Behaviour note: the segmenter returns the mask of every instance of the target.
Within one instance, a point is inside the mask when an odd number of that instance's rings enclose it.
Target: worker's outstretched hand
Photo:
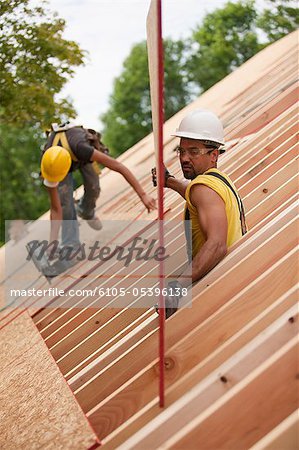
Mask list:
[[[149,213],[153,210],[157,209],[156,202],[156,200],[152,197],[147,194],[144,194],[141,198],[142,201],[144,205],[147,209]]]
[[[174,176],[170,174],[170,173],[166,167],[164,165],[164,187],[167,187],[167,182],[168,178],[174,178]],[[157,185],[157,172],[156,168],[152,168],[151,170],[152,178],[152,182],[154,187],[158,186]]]

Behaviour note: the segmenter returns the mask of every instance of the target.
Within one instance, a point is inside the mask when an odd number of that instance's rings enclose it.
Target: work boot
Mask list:
[[[93,217],[89,218],[86,218],[83,213],[81,209],[79,204],[77,202],[76,207],[76,211],[78,216],[83,219],[87,221],[88,225],[93,229],[96,230],[100,230],[104,227],[103,226],[99,218],[94,214]]]
[[[68,261],[62,260],[57,260],[56,262],[49,266],[42,269],[42,272],[45,277],[49,279],[53,278],[57,276],[66,271],[77,264],[80,260],[77,258],[73,258],[73,259]]]
[[[86,219],[87,222],[89,226],[95,230],[101,230],[103,227],[102,223],[99,218],[95,215],[94,216],[92,219]]]

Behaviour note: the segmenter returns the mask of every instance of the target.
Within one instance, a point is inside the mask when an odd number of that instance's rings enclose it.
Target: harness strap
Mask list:
[[[189,264],[192,262],[192,233],[190,216],[190,212],[187,206],[186,205],[184,220],[184,225],[186,244],[188,260]]]
[[[100,175],[101,174],[101,170],[99,164],[96,162],[98,161],[94,161],[90,164],[92,164],[93,169],[97,175]]]
[[[52,145],[55,146],[59,144],[69,152],[71,157],[73,161],[77,162],[78,158],[76,157],[71,149],[67,139],[66,133],[64,132],[56,132]],[[98,161],[93,161],[92,164],[94,170],[97,175],[101,175],[101,170],[97,162]]]
[[[243,203],[240,197],[225,177],[216,172],[210,172],[205,175],[209,176],[210,175],[215,177],[219,179],[227,185],[233,193],[237,201],[239,209],[240,214],[240,218],[242,233],[244,236],[247,232],[247,228],[245,218],[245,213]]]
[[[72,159],[72,160],[77,162],[78,160],[78,158],[76,157],[71,149],[67,139],[66,134],[65,132],[57,132],[54,137],[52,145],[53,146],[59,145],[59,141],[61,145],[64,148],[69,152]]]

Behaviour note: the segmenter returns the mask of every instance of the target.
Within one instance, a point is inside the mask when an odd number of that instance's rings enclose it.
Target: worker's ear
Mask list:
[[[215,150],[212,150],[210,154],[211,154],[211,158],[212,162],[216,164],[218,160],[219,154],[219,150],[217,149],[213,149]]]

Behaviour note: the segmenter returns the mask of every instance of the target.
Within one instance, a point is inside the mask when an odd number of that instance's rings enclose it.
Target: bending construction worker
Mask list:
[[[144,192],[140,184],[131,171],[120,162],[108,156],[108,149],[101,143],[100,134],[92,130],[68,123],[61,126],[53,125],[45,146],[41,162],[41,174],[44,179],[44,183],[47,188],[50,200],[50,207],[51,227],[50,242],[57,241],[61,223],[61,248],[67,247],[75,252],[80,247],[79,230],[77,218],[77,214],[84,219],[94,229],[98,230],[102,228],[101,222],[95,214],[96,201],[100,194],[99,179],[99,174],[95,169],[95,163],[99,163],[121,174],[133,188],[149,212],[156,208],[155,200]],[[84,187],[84,194],[76,206],[73,197],[73,178],[72,173],[78,169],[82,173]],[[75,263],[67,260],[59,271],[65,270]]]
[[[198,109],[188,114],[181,122],[174,135],[180,138],[180,144],[176,149],[179,157],[182,171],[186,180],[179,180],[173,176],[165,168],[165,186],[177,192],[186,200],[185,211],[185,230],[186,234],[188,258],[192,268],[187,268],[177,280],[169,282],[168,287],[178,295],[166,297],[165,305],[166,309],[166,317],[170,317],[178,308],[183,288],[189,287],[188,274],[192,273],[192,283],[198,281],[222,260],[225,256],[229,247],[246,233],[246,228],[244,210],[242,202],[233,183],[226,174],[217,169],[218,155],[224,152],[224,136],[222,123],[215,114],[207,110]],[[156,176],[155,169],[153,169],[153,181],[156,182]]]

